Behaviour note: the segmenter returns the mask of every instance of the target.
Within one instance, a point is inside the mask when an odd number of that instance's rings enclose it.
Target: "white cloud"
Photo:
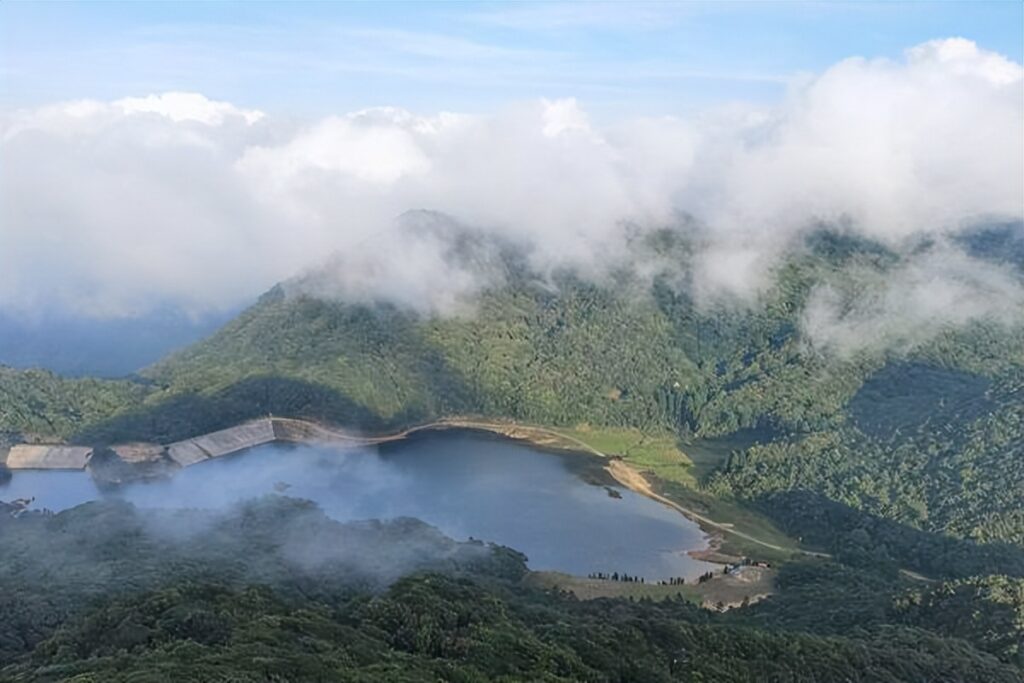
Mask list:
[[[295,180],[297,176],[310,171],[335,172],[358,180],[387,185],[394,183],[406,175],[427,173],[432,166],[418,138],[435,134],[444,121],[434,123],[414,117],[407,112],[391,109],[379,109],[359,112],[343,117],[331,117],[300,133],[284,145],[249,148],[238,162],[237,167],[256,182],[276,177],[279,183]]]
[[[257,110],[242,110],[229,103],[209,100],[201,94],[180,92],[168,92],[158,95],[150,95],[146,97],[124,98],[113,103],[114,107],[119,107],[125,114],[152,113],[164,116],[176,122],[195,121],[209,125],[220,125],[229,117],[242,117],[247,123],[252,124],[263,118],[264,114]]]
[[[587,134],[591,133],[590,123],[586,115],[575,100],[571,98],[553,101],[542,100],[543,135],[550,138],[572,132]]]
[[[960,39],[931,42],[908,51],[907,62],[853,58],[840,63],[793,92],[784,104],[748,129],[728,130],[705,149],[708,156],[696,162],[709,167],[709,178],[697,186],[689,204],[702,207],[701,214],[718,227],[776,240],[778,231],[798,227],[807,216],[832,219],[845,215],[871,236],[893,243],[915,232],[957,228],[958,222],[991,213],[1021,216],[1024,179],[1020,151],[1024,146],[1021,67]],[[709,185],[714,194],[703,194]]]
[[[994,85],[1011,85],[1020,81],[1022,76],[1021,66],[998,54],[982,50],[972,41],[962,38],[953,38],[944,40],[933,40],[909,49],[907,53],[909,62],[927,69],[937,67],[939,71],[937,75],[941,78],[943,71],[951,71],[959,75],[974,77],[985,80]]]
[[[812,344],[818,348],[849,355],[863,349],[911,348],[949,327],[980,320],[1008,324],[1024,322],[1024,283],[1008,269],[972,259],[947,245],[939,245],[916,255],[884,278],[875,273],[855,274],[843,293],[829,285],[821,285],[813,292],[803,315],[803,328]]]
[[[655,226],[684,211],[704,226],[697,284],[707,297],[723,290],[742,295],[757,291],[778,254],[815,221],[843,218],[857,231],[897,246],[916,234],[943,235],[983,216],[1024,217],[1022,67],[964,40],[952,39],[913,47],[903,61],[848,59],[799,85],[776,107],[709,112],[697,119],[647,118],[600,129],[574,99],[519,103],[491,116],[445,113],[427,116],[382,107],[298,124],[195,94],[169,93],[110,102],[80,101],[0,114],[0,310],[43,308],[104,316],[135,315],[165,304],[198,311],[238,306],[275,282],[334,258],[335,267],[351,269],[335,280],[343,292],[364,298],[380,295],[426,309],[448,309],[480,283],[450,271],[437,245],[394,226],[394,217],[418,207],[448,212],[466,225],[533,246],[537,266],[576,265],[594,274],[623,253],[626,223]]]

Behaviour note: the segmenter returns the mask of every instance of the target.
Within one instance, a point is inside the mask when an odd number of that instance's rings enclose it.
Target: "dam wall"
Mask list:
[[[93,448],[89,447],[57,445],[36,445],[21,444],[12,446],[7,456],[6,463],[7,469],[75,469],[80,470],[85,468],[93,454]]]
[[[272,419],[264,418],[233,427],[167,445],[167,454],[174,462],[183,467],[211,458],[219,457],[272,442],[277,440]]]
[[[269,417],[250,421],[239,425],[165,445],[141,442],[118,444],[96,451],[91,447],[56,444],[19,444],[11,447],[6,456],[7,469],[82,469],[105,470],[104,477],[111,481],[123,481],[126,477],[124,466],[130,466],[144,477],[165,473],[178,467],[185,467],[214,458],[221,457],[274,442],[325,444],[354,447],[367,446],[400,439],[419,429],[444,427],[446,423],[440,422],[390,435],[367,436],[301,419]],[[92,458],[97,451],[102,457]],[[6,454],[0,449],[0,457]]]
[[[329,443],[355,445],[375,443],[381,440],[370,437],[362,437],[345,432],[339,429],[326,427],[320,424],[302,420],[286,418],[271,418],[275,436],[278,441],[297,443]]]
[[[273,442],[308,443],[346,443],[352,445],[375,442],[373,439],[355,436],[342,431],[303,420],[283,418],[262,418],[233,427],[173,443],[166,446],[166,455],[179,466],[186,467],[213,458],[220,457]]]

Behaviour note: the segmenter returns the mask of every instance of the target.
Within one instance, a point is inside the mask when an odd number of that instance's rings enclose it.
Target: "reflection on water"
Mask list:
[[[222,507],[244,498],[275,493],[314,500],[332,517],[343,520],[408,516],[424,519],[455,539],[472,537],[505,544],[527,554],[531,568],[582,574],[618,571],[653,579],[701,574],[708,566],[687,557],[685,550],[703,547],[703,535],[697,526],[669,508],[620,487],[613,487],[622,497],[611,496],[605,487],[586,483],[570,469],[565,458],[519,444],[465,432],[444,432],[364,450],[340,450],[324,447],[271,445],[187,468],[172,478],[155,482],[132,484],[101,493],[85,472],[19,471],[6,486],[0,485],[0,500],[36,496],[35,506],[60,510],[105,496],[122,498],[143,507]]]

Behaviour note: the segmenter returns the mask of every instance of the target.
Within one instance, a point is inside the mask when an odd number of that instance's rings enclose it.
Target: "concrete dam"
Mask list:
[[[124,483],[135,480],[167,477],[186,467],[274,442],[344,447],[364,447],[404,439],[413,433],[426,430],[467,429],[486,431],[513,439],[553,448],[587,451],[603,455],[582,441],[542,427],[533,427],[469,417],[449,417],[411,427],[396,433],[381,435],[366,435],[307,420],[267,416],[224,429],[167,444],[144,442],[123,443],[107,447],[60,444],[16,444],[6,449],[0,447],[0,477],[12,470],[87,470],[95,480],[110,483]]]
[[[351,446],[371,445],[385,441],[402,438],[404,434],[380,437],[365,437],[304,420],[268,417],[247,422],[228,428],[168,444],[142,443],[118,444],[107,449],[56,444],[20,444],[12,446],[1,463],[11,470],[39,469],[50,470],[71,470],[94,469],[98,455],[101,451],[125,465],[163,465],[170,468],[186,467],[203,461],[228,455],[273,442],[346,445]]]
[[[39,445],[22,444],[11,447],[6,458],[6,465],[8,469],[84,469],[93,455],[93,448],[87,447],[52,445]]]

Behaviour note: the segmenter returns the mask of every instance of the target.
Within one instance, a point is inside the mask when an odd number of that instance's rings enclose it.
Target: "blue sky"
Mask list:
[[[398,106],[421,112],[445,110],[487,112],[509,102],[544,97],[575,97],[596,117],[679,114],[724,102],[776,100],[791,81],[853,55],[897,58],[905,48],[933,38],[963,36],[1019,62],[1024,51],[1024,4],[1017,2],[967,2],[802,3],[742,2],[710,3],[241,3],[0,3],[0,106],[17,107],[77,98],[109,99],[172,90],[190,91],[279,114],[313,116],[379,105]]]

